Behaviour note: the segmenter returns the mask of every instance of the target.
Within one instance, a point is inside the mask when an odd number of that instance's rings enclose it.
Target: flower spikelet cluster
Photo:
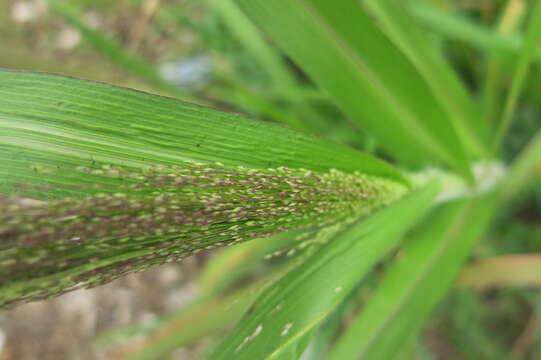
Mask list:
[[[103,284],[125,274],[146,269],[151,266],[177,260],[205,249],[234,244],[254,238],[268,237],[279,232],[307,227],[332,225],[352,216],[359,216],[395,200],[408,190],[405,186],[389,179],[356,173],[348,174],[335,170],[324,173],[315,173],[307,170],[282,168],[268,169],[231,168],[218,164],[202,164],[186,162],[178,166],[159,166],[141,170],[107,166],[99,169],[81,168],[77,171],[121,179],[125,185],[112,187],[103,186],[96,195],[43,202],[34,201],[16,196],[4,196],[0,198],[0,306],[8,306],[27,301],[52,297],[73,289]]]

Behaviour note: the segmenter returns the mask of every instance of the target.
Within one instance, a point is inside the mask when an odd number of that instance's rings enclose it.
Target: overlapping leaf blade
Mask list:
[[[515,160],[501,188],[500,194],[500,201],[504,202],[517,195],[533,181],[541,177],[540,165],[541,153],[541,130],[539,130],[525,147]]]
[[[2,290],[0,301],[4,306],[50,297],[84,286],[96,286],[133,271],[187,256],[202,249],[271,235],[282,231],[337,222],[365,204],[374,207],[395,199],[408,189],[400,182],[407,182],[392,167],[346,147],[271,124],[252,120],[175,100],[99,83],[39,73],[0,71],[0,204],[1,208],[0,235],[2,239],[0,286]],[[349,195],[344,172],[381,175],[373,180],[389,191],[384,199],[375,195]],[[19,193],[39,199],[62,199],[27,206],[17,198],[3,195]],[[372,189],[367,182],[350,188],[363,193]],[[306,193],[314,194],[311,199],[305,198],[300,184],[308,185]],[[344,197],[321,202],[330,193]],[[349,175],[352,182],[370,177]],[[328,208],[317,210],[318,204],[327,204]],[[325,184],[334,184],[334,189],[324,189]],[[297,211],[292,205],[307,207]],[[297,173],[296,179],[287,174]]]
[[[404,3],[395,1],[386,1],[370,0],[363,3],[381,22],[382,28],[396,46],[400,48],[423,77],[430,88],[435,97],[449,115],[453,125],[466,145],[470,156],[474,158],[487,157],[488,145],[488,136],[489,130],[481,117],[479,110],[467,90],[453,70],[434,46],[428,33],[412,17]]]
[[[297,268],[287,274],[262,294],[253,307],[233,331],[214,352],[210,359],[274,359],[281,355],[291,344],[316,327],[369,271],[374,264],[396,243],[401,234],[421,216],[430,205],[438,190],[437,184],[433,183],[424,188],[416,191],[403,199],[365,219],[354,224],[339,234]]]
[[[514,68],[513,76],[511,81],[509,90],[507,94],[505,104],[502,110],[501,119],[499,123],[493,143],[494,148],[497,149],[500,147],[504,137],[509,129],[509,127],[514,119],[514,114],[518,104],[519,97],[526,83],[526,77],[530,69],[531,64],[538,49],[539,38],[541,35],[541,3],[537,3],[532,9],[532,13],[529,19],[524,41],[521,51]]]
[[[460,14],[443,11],[435,6],[423,1],[408,1],[407,5],[413,16],[428,29],[449,39],[464,42],[484,51],[509,61],[516,57],[519,53],[523,40],[519,35],[509,35],[505,36],[497,33],[491,29],[481,25]],[[537,61],[540,58],[538,52]]]
[[[431,216],[423,228],[407,243],[390,269],[381,286],[373,296],[347,331],[340,339],[328,358],[329,360],[350,359],[394,359],[403,345],[416,335],[432,310],[445,294],[471,250],[473,246],[488,224],[494,209],[494,198],[461,201],[445,205]]]
[[[253,120],[176,100],[94,82],[40,73],[0,71],[0,156],[2,163],[0,170],[0,193],[12,192],[16,183],[37,184],[90,184],[116,180],[99,176],[75,173],[71,170],[78,166],[94,167],[96,163],[143,167],[154,165],[173,165],[186,160],[206,162],[221,162],[227,166],[244,166],[258,169],[284,166],[319,171],[327,171],[333,168],[347,172],[356,171],[390,177],[402,182],[402,176],[389,165],[344,146],[268,123]],[[64,196],[65,192],[48,191],[47,196]]]
[[[289,1],[237,0],[243,10],[272,37],[283,50],[295,60],[312,79],[331,94],[336,102],[351,119],[359,122],[368,133],[376,138],[398,158],[413,165],[423,165],[439,161],[450,165],[467,175],[469,171],[463,144],[446,112],[434,97],[425,81],[398,47],[394,46],[355,0],[342,1],[338,3],[318,0],[301,0]]]

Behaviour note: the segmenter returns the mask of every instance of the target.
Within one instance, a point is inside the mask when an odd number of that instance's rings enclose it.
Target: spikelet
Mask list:
[[[210,165],[187,162],[179,166],[157,167],[141,170],[107,167],[96,169],[79,168],[80,171],[125,179],[128,185],[113,188],[104,188],[102,194],[84,198],[70,198],[48,202],[38,202],[19,197],[0,197],[0,306],[5,307],[28,301],[49,298],[77,288],[87,288],[108,282],[125,274],[143,270],[151,266],[180,259],[204,249],[233,244],[255,238],[267,237],[279,232],[307,227],[332,225],[351,217],[361,215],[395,200],[408,190],[405,186],[388,179],[360,174],[347,174],[334,170],[327,173],[314,173],[306,170],[282,168],[265,170],[242,168],[226,168],[221,163]]]

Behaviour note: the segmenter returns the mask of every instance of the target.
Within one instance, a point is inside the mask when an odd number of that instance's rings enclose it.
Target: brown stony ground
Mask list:
[[[105,331],[125,326],[150,323],[160,316],[178,308],[194,299],[198,291],[195,279],[203,261],[202,257],[192,257],[175,264],[168,264],[139,273],[130,275],[103,286],[88,290],[78,290],[49,301],[42,301],[26,304],[0,314],[0,360],[104,360],[111,359],[110,350],[91,342],[97,335]],[[196,359],[196,349],[180,349],[167,359],[182,360]]]

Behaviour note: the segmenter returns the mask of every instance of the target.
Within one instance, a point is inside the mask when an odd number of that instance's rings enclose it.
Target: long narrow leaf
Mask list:
[[[338,3],[318,0],[270,1],[258,0],[237,0],[243,10],[275,40],[279,46],[299,64],[313,80],[332,95],[337,103],[352,120],[357,122],[397,157],[414,165],[423,165],[437,161],[447,163],[465,174],[470,174],[464,147],[447,114],[434,97],[425,81],[398,47],[394,46],[373,21],[362,9],[357,1],[349,0]]]
[[[267,256],[272,255],[276,252],[283,253],[280,250],[288,245],[293,243],[295,238],[303,234],[307,235],[305,230],[297,230],[276,235],[267,239],[260,239],[233,247],[225,248],[213,256],[199,277],[199,285],[202,297],[211,296],[216,296],[240,279],[251,274],[261,263]]]
[[[417,334],[430,313],[451,285],[454,278],[467,257],[475,241],[485,229],[492,213],[494,202],[486,199],[475,199],[445,205],[430,217],[425,227],[416,234],[406,245],[390,269],[381,286],[373,296],[347,331],[340,339],[328,358],[330,360],[353,359],[380,360],[393,359],[404,344]]]
[[[383,30],[389,37],[404,53],[423,77],[437,100],[444,107],[463,142],[467,145],[471,156],[476,157],[488,156],[488,129],[484,123],[479,110],[474,103],[472,98],[450,66],[436,50],[427,32],[422,29],[408,11],[407,7],[401,2],[395,1],[387,1],[369,0],[362,3],[382,21]]]
[[[487,123],[494,123],[496,116],[500,109],[502,86],[502,81],[504,78],[504,73],[502,68],[504,63],[502,58],[488,53],[488,58],[485,77],[483,82],[482,101],[484,117]],[[500,35],[506,36],[511,34],[519,28],[526,13],[526,7],[524,1],[508,1],[506,5],[502,10],[498,24],[494,30]]]
[[[519,54],[522,40],[519,36],[504,36],[485,26],[479,24],[460,14],[444,11],[435,6],[423,1],[409,1],[407,3],[410,10],[416,19],[432,31],[450,39],[464,42],[490,53],[508,58],[513,58]]]
[[[78,288],[98,285],[128,273],[187,256],[202,249],[231,244],[298,228],[319,227],[342,222],[345,218],[362,215],[401,196],[408,188],[396,171],[379,161],[342,146],[267,123],[259,122],[178,101],[99,83],[38,73],[0,71],[0,284],[0,305],[13,305],[19,302],[45,298]],[[4,194],[25,194],[23,198]]]
[[[526,76],[529,70],[535,54],[538,48],[539,39],[541,36],[541,3],[537,3],[533,9],[532,14],[529,20],[525,38],[519,57],[517,61],[510,88],[506,99],[498,129],[497,128],[495,139],[493,144],[495,148],[499,147],[513,119],[513,114],[516,108],[519,96],[526,81]]]
[[[290,87],[293,92],[296,83],[292,73],[288,70],[279,53],[267,43],[264,40],[260,35],[257,28],[244,15],[233,0],[207,0],[212,9],[216,11],[224,20],[235,36],[251,53],[255,57],[259,64],[267,73],[270,77],[273,83],[272,85],[287,91]]]
[[[520,193],[523,187],[527,186],[531,179],[536,178],[535,173],[537,169],[538,173],[541,166],[541,129],[534,136],[515,160],[513,164],[509,170],[508,175],[501,188],[500,201],[504,202],[513,196]],[[537,177],[541,177],[538,174]]]
[[[441,35],[446,38],[463,42],[483,51],[489,53],[502,59],[508,64],[517,59],[520,54],[525,39],[519,34],[511,34],[503,35],[496,32],[492,29],[479,24],[460,14],[447,12],[440,9],[423,1],[408,1],[408,7],[415,18],[433,32]],[[537,64],[541,63],[541,50],[537,49],[535,53],[535,61]]]
[[[0,170],[0,192],[13,192],[15,183],[47,184],[46,179],[68,178],[77,166],[91,166],[96,163],[145,167],[157,165],[174,165],[186,160],[205,162],[221,162],[228,166],[242,166],[259,169],[274,168],[282,166],[318,171],[328,171],[332,168],[350,173],[356,171],[401,180],[401,175],[389,166],[369,156],[340,145],[274,125],[166,98],[95,82],[40,73],[0,71],[0,154],[4,165]],[[83,176],[79,175],[77,181],[88,184],[96,180],[96,176]],[[63,173],[59,175],[50,171],[59,168]],[[51,197],[55,193],[50,191],[46,196]]]
[[[398,239],[427,209],[438,191],[438,186],[433,183],[426,187],[417,191],[389,207],[353,225],[341,233],[297,268],[291,271],[261,295],[252,308],[229,336],[225,338],[210,358],[214,360],[223,359],[274,359],[281,355],[288,346],[316,327],[370,270],[375,263],[391,248],[396,244]]]

